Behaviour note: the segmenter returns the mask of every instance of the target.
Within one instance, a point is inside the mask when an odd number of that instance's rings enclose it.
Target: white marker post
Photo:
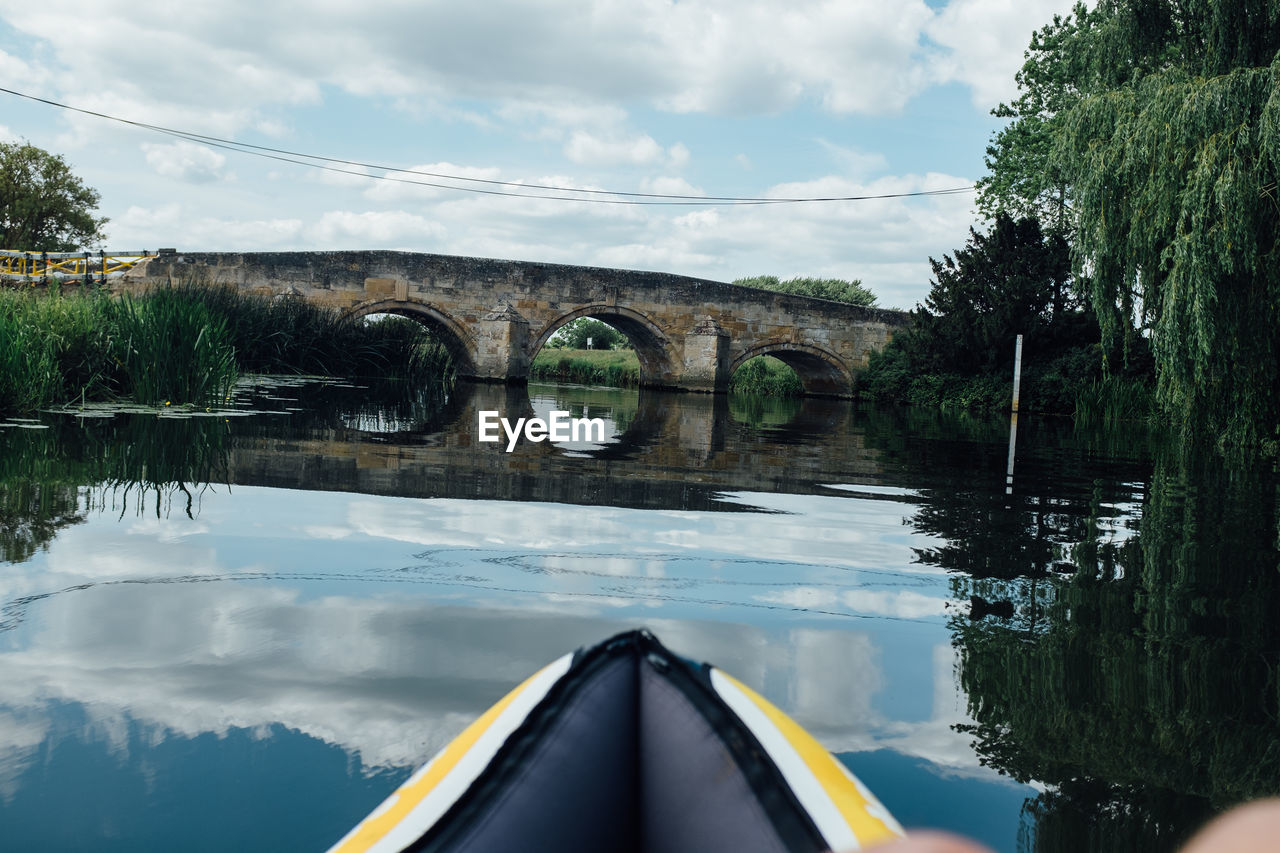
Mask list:
[[[1015,357],[1012,399],[1012,411],[1015,413],[1019,411],[1020,383],[1020,379],[1022,356],[1023,336],[1019,333],[1016,338]]]
[[[1019,406],[1021,365],[1023,336],[1019,334],[1016,339],[1014,376],[1007,470],[1006,475],[1006,495],[1012,494],[1016,444],[1017,424]]]

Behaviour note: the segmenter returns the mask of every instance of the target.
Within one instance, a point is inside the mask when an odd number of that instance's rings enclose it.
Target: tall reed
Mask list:
[[[415,322],[401,318],[370,320],[344,318],[337,310],[312,305],[296,297],[274,298],[241,292],[231,288],[181,285],[114,300],[97,290],[0,290],[0,411],[26,411],[60,403],[128,397],[144,403],[197,403],[225,397],[239,372],[310,373],[401,380],[443,396],[452,385],[455,367],[448,351],[436,336]]]
[[[225,320],[241,369],[247,372],[276,373],[306,373],[406,379],[415,382],[441,382],[452,385],[453,361],[437,337],[420,324],[404,318],[352,319],[331,308],[314,305],[295,295],[270,297],[223,286],[187,285],[176,288],[188,300],[200,303]]]
[[[0,411],[33,409],[51,402],[84,397],[99,397],[106,393],[111,383],[110,357],[111,330],[107,316],[107,300],[93,292],[72,291],[66,295],[55,289],[47,292],[0,290]]]
[[[1148,383],[1123,377],[1110,376],[1083,385],[1076,394],[1074,415],[1077,423],[1082,426],[1098,426],[1122,422],[1150,420],[1156,410],[1154,394]]]
[[[138,299],[125,295],[110,305],[117,335],[113,348],[122,392],[136,401],[148,404],[175,402],[199,403],[228,397],[238,375],[235,353],[225,320],[200,303],[189,299],[178,289],[161,288]]]

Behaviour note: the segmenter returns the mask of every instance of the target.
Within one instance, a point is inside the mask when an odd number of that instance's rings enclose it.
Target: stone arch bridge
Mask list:
[[[136,291],[167,283],[210,282],[265,295],[290,294],[358,316],[385,313],[409,317],[434,329],[454,356],[460,376],[489,381],[524,382],[534,355],[561,325],[579,317],[596,317],[625,333],[636,348],[644,386],[704,392],[725,392],[736,368],[755,355],[774,355],[796,370],[808,394],[843,397],[851,396],[854,375],[865,366],[870,352],[881,348],[906,321],[904,312],[874,309],[662,273],[388,251],[229,253],[183,253],[167,251],[143,261],[113,283],[113,291]]]

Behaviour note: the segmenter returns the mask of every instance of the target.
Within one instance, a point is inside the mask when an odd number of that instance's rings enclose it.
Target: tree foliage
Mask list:
[[[967,245],[939,261],[930,259],[935,278],[924,304],[915,310],[913,334],[919,368],[930,371],[948,371],[969,374],[993,372],[1012,365],[1014,339],[1021,333],[1028,348],[1042,348],[1056,320],[1061,322],[1070,305],[1063,288],[1070,266],[1065,242],[1060,236],[1043,234],[1037,221],[1029,218],[1016,221],[1000,213],[988,234],[973,230]]]
[[[876,296],[858,280],[829,279],[806,277],[799,277],[781,281],[775,276],[766,275],[737,279],[733,283],[737,285],[847,303],[869,307],[875,306]]]
[[[0,143],[0,249],[59,252],[98,246],[104,238],[103,227],[108,219],[93,216],[101,197],[97,191],[87,186],[74,174],[63,158],[26,143]]]
[[[1105,337],[1117,352],[1129,353],[1141,338],[1150,337],[1158,374],[1157,396],[1164,409],[1188,426],[1205,426],[1231,441],[1249,443],[1276,438],[1280,415],[1280,271],[1276,264],[1280,235],[1280,0],[1101,0],[1090,10],[1083,5],[1034,34],[1019,80],[1020,99],[995,111],[1014,120],[994,138],[987,159],[992,174],[980,182],[980,206],[985,212],[1045,210],[1057,199],[1073,245],[1076,269],[1086,282]]]
[[[986,233],[973,230],[966,246],[939,261],[930,258],[935,277],[925,303],[916,307],[910,328],[897,333],[883,352],[872,353],[867,369],[859,378],[859,390],[872,398],[889,399],[921,405],[995,409],[1008,407],[1011,401],[1011,376],[1016,336],[1024,335],[1022,406],[1032,410],[1069,414],[1080,410],[1083,395],[1102,379],[1097,320],[1069,287],[1070,260],[1067,242],[1061,234],[1043,232],[1035,218],[1015,220],[1001,213]]]
[[[1090,269],[1095,303],[1105,331],[1114,338],[1140,326],[1150,330],[1159,373],[1158,398],[1166,409],[1189,425],[1202,424],[1246,444],[1275,435],[1280,416],[1280,271],[1277,267],[1280,227],[1277,182],[1280,170],[1280,4],[1274,0],[1219,0],[1181,4],[1131,1],[1105,4],[1112,17],[1105,32],[1115,41],[1133,41],[1144,17],[1130,7],[1149,6],[1164,14],[1162,40],[1141,44],[1157,59],[1149,72],[1135,71],[1114,86],[1084,96],[1067,117],[1054,154],[1073,184],[1078,216],[1076,239],[1080,263]],[[1119,80],[1114,57],[1095,50],[1090,62]]]
[[[563,326],[555,332],[552,341],[563,347],[573,349],[588,349],[605,350],[630,348],[629,339],[621,332],[604,322],[590,317],[579,317]]]
[[[1038,218],[1052,232],[1064,234],[1070,229],[1071,190],[1059,165],[1052,159],[1052,146],[1062,124],[1064,111],[1079,99],[1079,72],[1076,46],[1088,35],[1093,19],[1084,4],[1077,4],[1071,16],[1055,16],[1052,23],[1033,34],[1023,67],[1014,75],[1022,94],[1010,104],[1001,103],[991,112],[995,117],[1013,119],[994,135],[986,151],[985,164],[990,173],[976,182],[978,209],[991,220],[1001,213],[1017,218]]]

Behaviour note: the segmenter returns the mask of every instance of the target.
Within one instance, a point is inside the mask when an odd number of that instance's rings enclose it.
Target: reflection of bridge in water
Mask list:
[[[879,484],[881,471],[876,452],[865,448],[851,427],[852,411],[849,403],[809,398],[797,402],[798,411],[785,425],[764,429],[751,428],[733,419],[726,396],[686,395],[640,390],[635,411],[621,434],[605,446],[585,451],[523,440],[508,454],[504,445],[478,441],[478,411],[495,409],[511,420],[535,414],[525,388],[462,383],[443,426],[436,432],[379,435],[354,429],[330,428],[287,438],[238,436],[230,454],[228,476],[232,484],[412,497],[513,500],[672,509],[727,508],[718,498],[724,492],[831,493],[820,484]]]

